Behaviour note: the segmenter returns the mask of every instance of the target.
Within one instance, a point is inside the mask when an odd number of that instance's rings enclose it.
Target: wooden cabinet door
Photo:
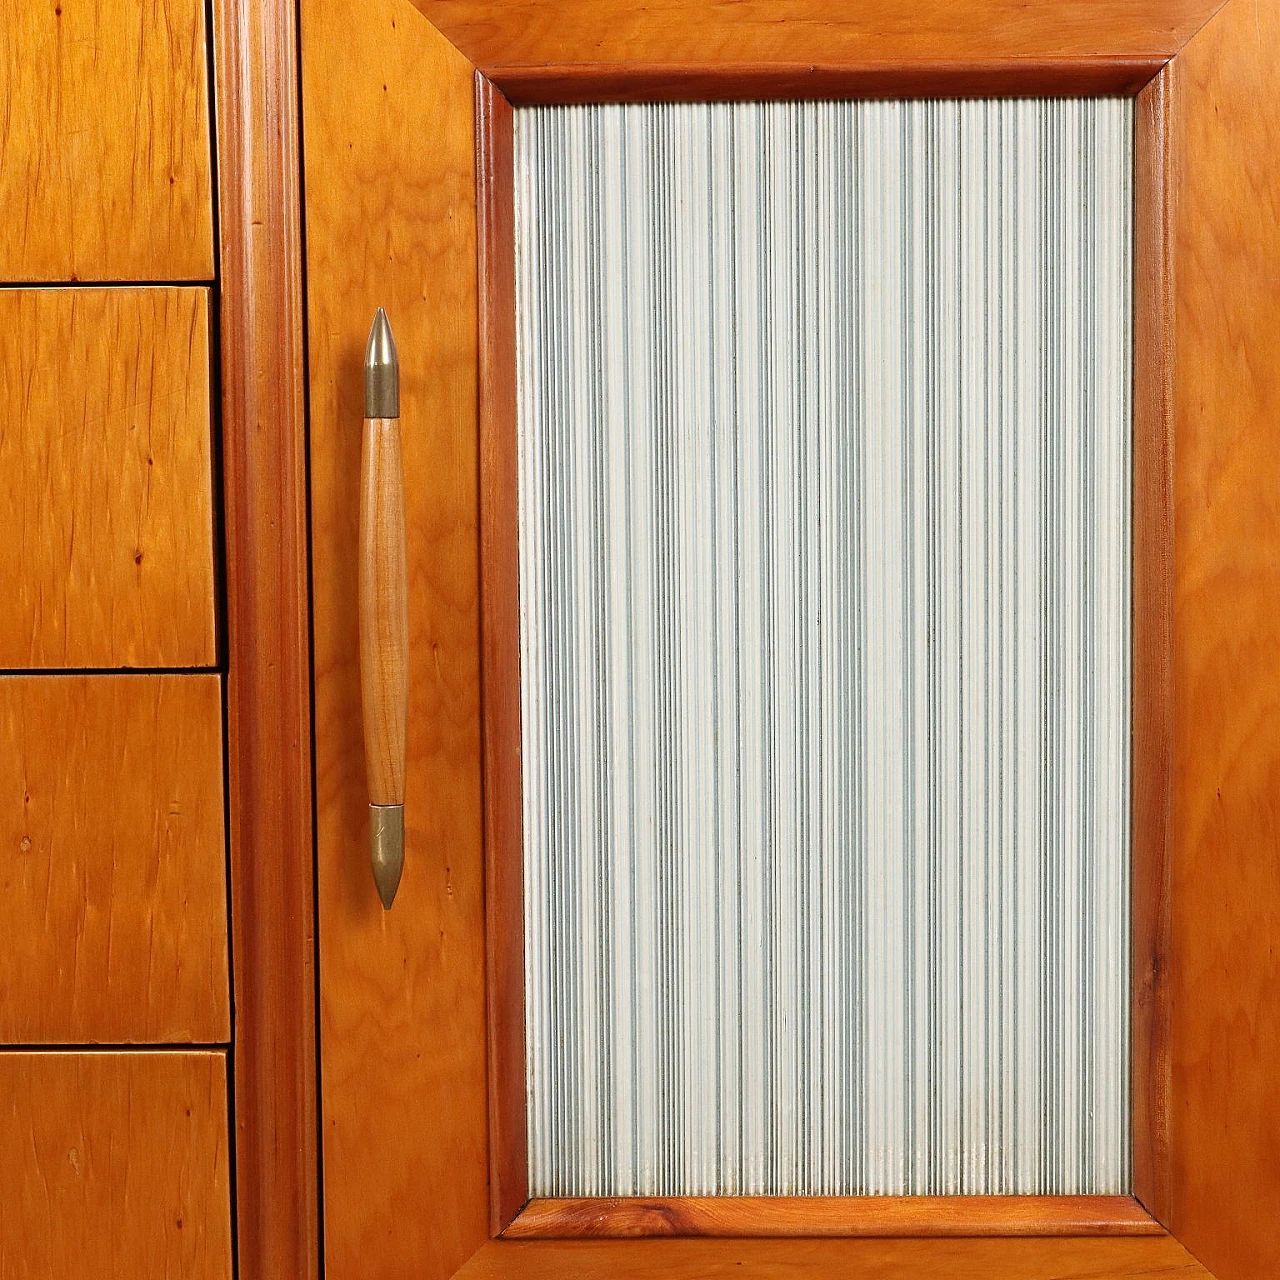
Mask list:
[[[1114,0],[1103,19],[1065,0],[1028,10],[1007,0],[894,7],[867,3],[634,6],[610,3],[301,0],[301,38],[314,669],[320,1104],[325,1266],[327,1276],[704,1275],[1149,1275],[1258,1276],[1280,1261],[1272,1235],[1246,1209],[1277,1176],[1256,1127],[1275,1134],[1276,1110],[1258,1091],[1274,1056],[1276,1021],[1263,999],[1275,962],[1256,945],[1276,920],[1274,883],[1236,894],[1212,880],[1214,858],[1274,845],[1274,735],[1259,727],[1251,740],[1266,767],[1243,769],[1232,752],[1268,717],[1275,685],[1255,672],[1277,638],[1268,600],[1280,520],[1261,489],[1274,359],[1270,302],[1243,280],[1280,264],[1280,241],[1245,227],[1249,191],[1272,201],[1275,179],[1247,167],[1239,138],[1269,139],[1280,126],[1253,84],[1263,47],[1280,48],[1277,21],[1245,31],[1246,1],[1165,6]],[[524,947],[520,879],[520,706],[510,638],[518,626],[512,104],[658,100],[1136,96],[1133,624],[1133,1194],[1104,1198],[918,1198],[571,1197],[529,1201],[525,1141]],[[386,308],[399,346],[410,637],[404,874],[393,907],[383,910],[370,872],[359,658],[357,561],[364,343],[376,308]],[[1212,408],[1178,371],[1237,366],[1257,372],[1231,396],[1217,383]],[[1207,739],[1172,717],[1173,706],[1238,726]],[[1242,1167],[1227,1171],[1206,1147],[1213,1132],[1235,1133]],[[1219,605],[1249,620],[1252,638],[1237,645],[1220,633]],[[1221,460],[1229,421],[1252,476]],[[1201,224],[1185,222],[1179,184],[1195,180]],[[1221,824],[1207,817],[1217,778],[1229,779]],[[1174,509],[1198,534],[1195,549],[1175,541]],[[1218,915],[1198,916],[1194,903],[1212,887]],[[1203,326],[1195,317],[1221,311],[1240,327]],[[1213,69],[1222,57],[1240,62],[1230,84]],[[1235,522],[1208,513],[1217,498],[1231,504]],[[1244,1110],[1223,1109],[1236,1088]]]

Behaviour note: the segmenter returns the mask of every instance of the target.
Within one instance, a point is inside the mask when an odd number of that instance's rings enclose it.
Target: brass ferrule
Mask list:
[[[403,870],[404,856],[404,805],[370,805],[370,848],[373,877],[384,910],[389,910],[394,901]]]
[[[400,375],[397,352],[392,332],[384,309],[379,306],[370,330],[366,348],[364,368],[365,417],[387,419],[400,417]]]

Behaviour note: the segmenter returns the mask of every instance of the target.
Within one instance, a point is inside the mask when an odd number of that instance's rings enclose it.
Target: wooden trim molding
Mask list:
[[[1166,69],[1137,96],[1135,125],[1135,226],[1132,540],[1132,870],[1131,1037],[1133,1174],[1135,1195],[1157,1220],[1169,1223],[1169,1154],[1170,1026],[1169,985],[1173,787],[1173,405],[1171,217],[1168,110],[1171,73]]]
[[[508,1238],[573,1238],[591,1235],[752,1234],[1077,1234],[1156,1230],[1168,1218],[1168,930],[1172,787],[1172,471],[1170,323],[1171,283],[1168,259],[1167,75],[1156,62],[1131,62],[1132,83],[1042,81],[1007,62],[994,64],[970,88],[1006,93],[1010,75],[1026,75],[1028,93],[1137,91],[1137,116],[1133,544],[1133,883],[1132,1078],[1136,1201],[1125,1197],[1009,1197],[798,1199],[535,1200],[528,1204],[525,1123],[517,493],[516,460],[512,99],[517,102],[612,101],[684,96],[719,99],[741,96],[738,65],[663,80],[663,68],[643,67],[644,83],[629,80],[615,65],[575,64],[571,82],[557,79],[555,68],[493,79],[477,72],[477,166],[479,238],[481,529],[486,866],[489,994],[491,1230]],[[945,92],[964,68],[951,62],[924,81],[908,76],[878,82],[892,96]],[[792,96],[823,96],[802,80],[770,82]]]
[[[930,61],[907,64],[875,63],[825,66],[810,64],[665,65],[618,63],[575,63],[497,66],[486,68],[485,77],[514,105],[659,101],[704,101],[996,96],[1134,95],[1160,71],[1164,57],[1013,60],[1009,61]]]
[[[875,1238],[849,1239],[653,1239],[545,1241],[498,1240],[485,1244],[453,1280],[611,1280],[659,1277],[663,1280],[798,1280],[1027,1280],[1213,1280],[1171,1236],[1144,1237],[933,1239]]]
[[[1121,1196],[958,1196],[953,1197],[875,1196],[866,1197],[696,1197],[601,1199],[532,1199],[503,1233],[505,1240],[664,1237],[760,1238],[777,1237],[979,1237],[1160,1235],[1164,1229],[1133,1198]]]
[[[516,438],[513,165],[513,117],[511,105],[491,83],[476,73],[478,259],[482,715],[489,1083],[491,1233],[498,1236],[527,1200],[526,1114],[518,581],[517,462]]]
[[[309,622],[297,40],[294,0],[215,0],[215,85],[220,182],[222,418],[228,618],[227,691],[233,968],[236,1191],[239,1273],[242,1280],[318,1275],[319,1192],[317,1146]]]

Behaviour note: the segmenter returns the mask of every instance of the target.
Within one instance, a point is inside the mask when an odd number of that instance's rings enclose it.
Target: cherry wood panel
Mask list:
[[[1121,1196],[1038,1197],[1034,1196],[870,1197],[694,1197],[614,1199],[535,1199],[530,1202],[503,1233],[505,1239],[623,1238],[657,1236],[739,1238],[792,1237],[971,1237],[1163,1235],[1163,1228],[1132,1198]]]
[[[1152,72],[1216,11],[1222,0],[1049,0],[1031,5],[1022,0],[890,0],[683,0],[660,0],[639,6],[627,0],[416,0],[423,12],[483,72],[508,89],[514,77],[545,68],[548,76],[582,77],[581,64],[604,64],[616,70],[658,70],[663,74],[735,74],[739,68],[817,76],[847,70],[896,75],[920,65],[940,69],[1031,60],[1050,70],[1056,64],[1101,60],[1149,64]]]
[[[483,882],[480,788],[475,135],[473,68],[406,0],[303,0],[302,13],[310,379],[325,1250],[328,1280],[373,1276],[449,1277],[488,1235]],[[370,875],[358,657],[357,568],[363,350],[378,305],[385,307],[396,338],[401,369],[401,429],[408,543],[410,639],[404,874],[394,906],[384,913]]]
[[[220,680],[209,676],[0,676],[0,874],[0,1043],[218,1042],[230,1039]]]
[[[1169,156],[1169,75],[1166,69],[1138,95],[1135,116],[1135,300],[1133,481],[1132,850],[1132,928],[1131,1069],[1134,1194],[1159,1221],[1168,1224],[1168,1178],[1170,889],[1173,800],[1173,607],[1172,262],[1169,227],[1173,197]]]
[[[1280,1274],[1280,716],[1280,233],[1280,109],[1274,72],[1280,61],[1280,7],[1233,0],[1173,62],[1170,139],[1175,195],[1172,211],[1176,563],[1174,624],[1175,852],[1172,887],[1171,1051],[1171,1230],[1222,1280],[1247,1280]]]
[[[0,0],[0,85],[5,107],[0,112],[0,280],[205,280],[213,277],[210,134],[203,2],[197,0],[51,0]]]
[[[225,1055],[219,1052],[113,1053],[0,1053],[0,1280],[133,1280],[180,1276],[185,1280],[230,1280],[232,1271]]]
[[[510,105],[488,80],[477,74],[477,143],[479,236],[480,480],[486,925],[488,989],[490,1228],[495,1236],[507,1226],[526,1201],[528,1185],[524,1000],[523,869],[519,649],[518,469],[516,432],[513,117]]]
[[[223,457],[228,631],[227,718],[235,1040],[234,1067],[238,1277],[242,1280],[309,1279],[319,1274],[319,1176],[316,1083],[314,889],[305,412],[297,33],[295,0],[214,0],[219,161]]]
[[[204,288],[0,290],[0,528],[0,581],[6,582],[6,623],[0,630],[0,667],[202,666],[216,662],[213,544],[208,296]]]
[[[458,1272],[457,1280],[650,1280],[747,1280],[941,1280],[1173,1280],[1213,1280],[1205,1270],[1170,1236],[1121,1239],[1088,1238],[1051,1239],[675,1240],[490,1242]]]

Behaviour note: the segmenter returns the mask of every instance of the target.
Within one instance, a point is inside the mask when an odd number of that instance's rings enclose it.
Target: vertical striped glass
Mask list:
[[[1132,105],[1123,100],[557,106],[516,111],[516,184],[521,616],[530,1190],[534,1195],[1116,1193],[1129,1189],[1128,862]]]

